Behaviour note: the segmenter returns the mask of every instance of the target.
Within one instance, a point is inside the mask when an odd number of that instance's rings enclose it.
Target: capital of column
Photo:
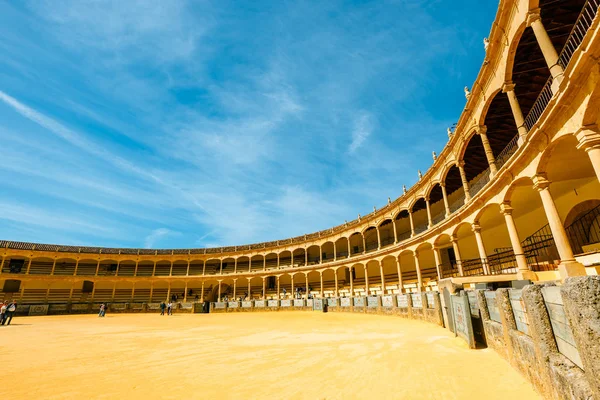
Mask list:
[[[487,126],[485,125],[481,125],[476,128],[476,134],[481,135],[485,135],[487,132]]]
[[[479,233],[481,230],[481,226],[477,223],[473,223],[471,226],[472,231],[476,233]]]
[[[577,146],[578,149],[583,149],[587,151],[592,149],[596,149],[600,148],[600,130],[597,124],[580,127],[582,128],[575,132],[575,136],[579,142]]]
[[[456,243],[458,242],[458,238],[456,234],[454,234],[450,236],[450,239],[451,243]]]
[[[511,207],[511,203],[507,201],[508,202],[503,202],[500,206],[501,213],[505,215],[512,215],[513,210],[515,210]]]
[[[526,23],[529,28],[534,22],[541,20],[540,9],[541,8],[536,8],[531,10],[530,10],[527,15]]]
[[[443,182],[439,182],[440,187],[442,187],[442,188],[446,187],[446,186],[445,182],[441,181]]]
[[[511,81],[503,83],[502,92],[505,93],[514,91],[515,85],[515,84]]]
[[[535,175],[532,179],[533,183],[534,183],[533,187],[535,190],[542,191],[548,188],[551,182],[547,179],[546,174],[542,173],[541,174]]]
[[[458,160],[460,161],[456,162],[457,167],[462,168],[465,166],[465,161],[463,160]]]

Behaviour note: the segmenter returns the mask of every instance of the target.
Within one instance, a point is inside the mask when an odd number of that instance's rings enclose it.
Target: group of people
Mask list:
[[[17,305],[16,301],[10,301],[12,302],[4,301],[5,302],[1,303],[0,310],[0,324],[3,325],[10,325],[11,322],[13,317],[16,310]]]
[[[170,302],[167,304],[166,305],[164,301],[160,304],[160,308],[161,310],[160,315],[165,315],[165,308],[167,312],[167,315],[172,315],[173,304]]]

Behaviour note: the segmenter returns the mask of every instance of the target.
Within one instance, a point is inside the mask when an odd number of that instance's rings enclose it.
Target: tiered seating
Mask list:
[[[154,276],[168,276],[170,275],[171,265],[166,263],[157,263]]]
[[[185,276],[187,273],[187,264],[179,263],[174,263],[173,265],[172,272],[172,276]]]
[[[167,300],[168,288],[154,288],[153,291],[152,295],[151,302],[158,302],[165,301]]]
[[[74,263],[57,263],[54,270],[54,274],[57,275],[74,275],[75,268],[76,264]]]
[[[118,274],[120,276],[134,276],[135,270],[135,264],[131,263],[127,263],[125,264],[121,264],[119,265]]]
[[[139,288],[141,289],[135,288],[133,302],[139,302],[137,303],[145,302],[149,302],[150,300],[150,288]]]
[[[53,262],[48,262],[32,261],[30,268],[29,273],[33,275],[50,275],[52,270]]]
[[[115,291],[114,302],[127,302],[131,300],[132,296],[131,297],[132,289],[130,288],[128,289],[116,289]]]
[[[79,263],[77,270],[77,276],[94,276],[96,272],[97,264],[98,263],[91,263],[87,262],[85,263]]]
[[[50,289],[49,293],[48,294],[48,303],[65,303],[69,301],[70,293],[70,289]]]
[[[108,288],[109,289],[95,289],[94,297],[94,301],[97,302],[107,302],[111,301],[112,297],[112,289]]]
[[[149,263],[141,264],[142,263],[138,264],[137,276],[152,276],[153,272],[154,266],[153,264],[147,264]]]
[[[192,276],[198,276],[202,275],[203,269],[203,263],[191,263],[190,266],[189,271],[189,275]]]
[[[23,293],[23,297],[20,301],[25,304],[29,304],[44,303],[46,298],[47,289],[29,289],[25,288]]]

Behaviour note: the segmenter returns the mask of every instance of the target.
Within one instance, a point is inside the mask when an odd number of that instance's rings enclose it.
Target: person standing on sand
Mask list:
[[[167,313],[168,315],[172,315],[172,304],[170,301],[167,306]]]
[[[17,303],[13,300],[7,307],[5,314],[5,317],[2,321],[2,325],[10,325],[11,322],[15,311],[16,311]]]
[[[98,316],[100,317],[104,317],[105,315],[106,310],[106,306],[103,302],[100,306],[100,310]]]
[[[1,306],[0,309],[0,324],[2,324],[3,326],[6,317],[7,303],[8,302],[4,301]]]
[[[160,315],[163,315],[164,317],[166,305],[163,300],[163,302],[161,302],[160,307],[161,310]]]

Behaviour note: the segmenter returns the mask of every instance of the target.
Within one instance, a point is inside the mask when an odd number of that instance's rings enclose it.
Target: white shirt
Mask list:
[[[0,314],[4,314],[6,311],[6,307],[7,309],[6,305],[3,305],[0,309]]]

